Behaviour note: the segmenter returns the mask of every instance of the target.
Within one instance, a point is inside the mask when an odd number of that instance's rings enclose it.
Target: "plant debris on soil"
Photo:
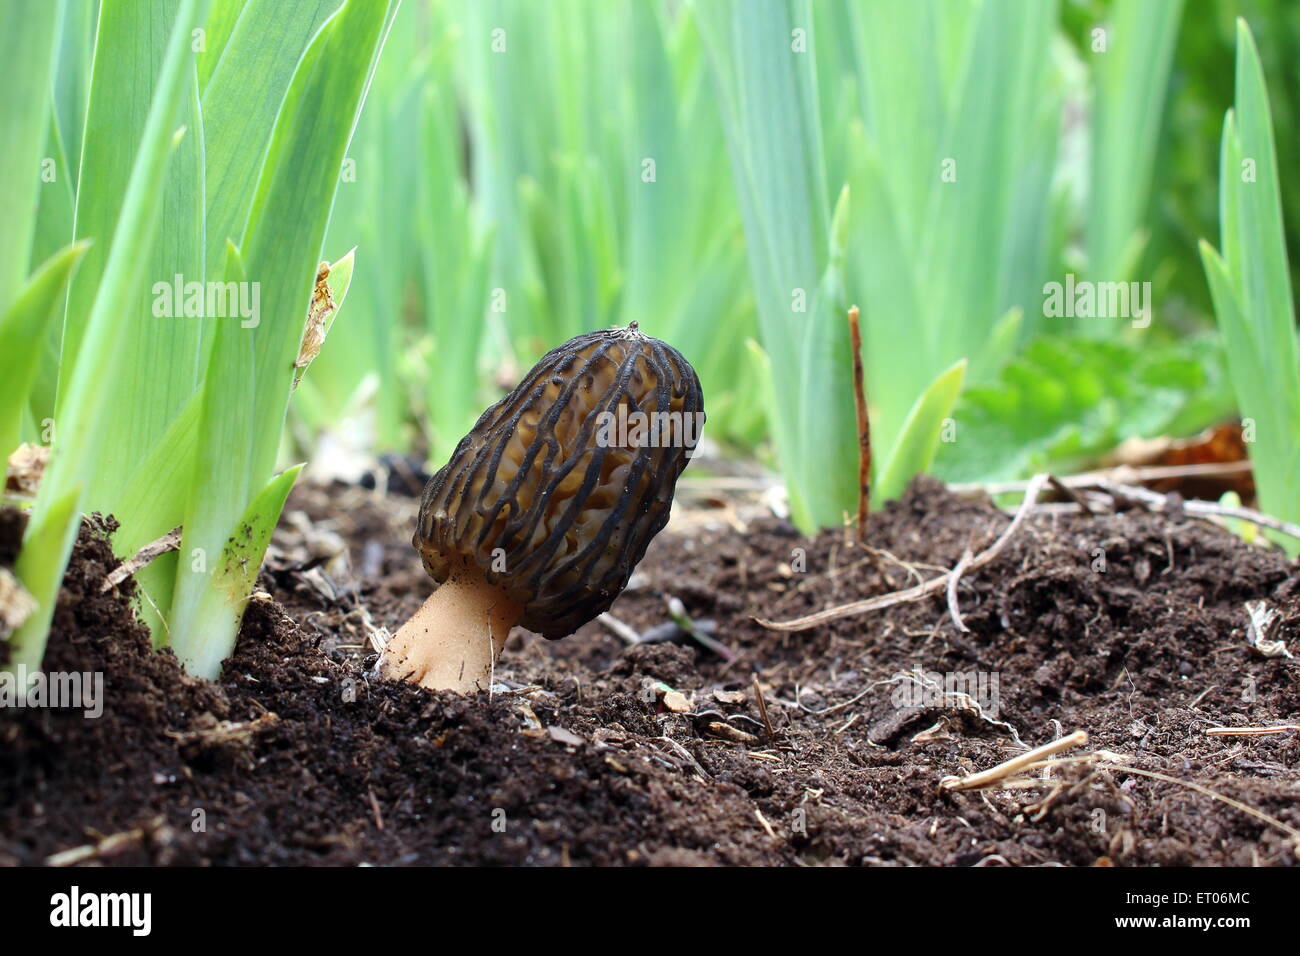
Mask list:
[[[132,610],[133,582],[100,593],[112,568],[111,519],[85,522],[66,577],[45,661],[47,670],[104,673],[104,714],[91,720],[75,709],[8,709],[0,714],[0,864],[592,864],[1295,865],[1300,814],[1300,730],[1247,737],[1205,733],[1209,728],[1300,724],[1297,661],[1250,646],[1246,602],[1265,601],[1279,616],[1270,638],[1300,649],[1300,580],[1295,563],[1180,513],[1034,514],[993,562],[960,578],[960,631],[942,594],[793,634],[764,630],[753,618],[788,619],[919,583],[991,543],[1009,519],[989,502],[956,498],[936,482],[920,478],[902,499],[871,518],[868,552],[841,530],[806,540],[778,518],[703,511],[661,533],[610,614],[633,631],[657,640],[631,645],[600,620],[559,642],[515,631],[496,670],[494,692],[466,698],[372,677],[375,646],[423,602],[430,584],[410,543],[416,498],[350,486],[296,488],[242,627],[237,651],[216,683],[185,676],[169,651],[155,652]],[[1117,760],[1061,760],[1016,789],[959,790],[939,785],[1082,730],[1089,743],[1061,758],[1109,750]],[[22,530],[21,515],[0,512],[0,564],[12,564]],[[690,621],[726,652],[709,649],[672,621],[667,602],[676,598]]]

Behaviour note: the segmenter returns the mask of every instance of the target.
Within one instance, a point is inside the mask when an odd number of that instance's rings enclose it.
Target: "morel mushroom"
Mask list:
[[[676,482],[694,450],[705,417],[699,378],[683,356],[667,344],[642,333],[633,325],[581,335],[547,353],[511,393],[485,412],[424,490],[413,542],[428,573],[440,586],[390,641],[381,658],[381,674],[429,687],[467,692],[489,687],[493,666],[514,623],[552,639],[564,637],[608,608],[625,586],[651,540],[667,522]]]

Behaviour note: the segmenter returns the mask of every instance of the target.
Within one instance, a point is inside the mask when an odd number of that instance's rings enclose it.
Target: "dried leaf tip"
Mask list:
[[[317,357],[324,342],[329,318],[335,312],[336,308],[327,280],[330,273],[330,262],[322,261],[318,267],[309,311],[298,357],[293,364],[295,368],[304,369]]]

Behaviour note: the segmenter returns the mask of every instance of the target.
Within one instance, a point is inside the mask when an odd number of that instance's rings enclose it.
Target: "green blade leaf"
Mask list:
[[[967,363],[963,360],[956,363],[940,375],[918,398],[904,423],[898,442],[891,451],[872,486],[872,501],[876,504],[898,497],[915,475],[928,470],[938,447],[946,419],[950,417],[962,387]]]
[[[227,240],[240,241],[261,167],[286,94],[302,56],[323,22],[339,7],[339,0],[305,0],[286,5],[275,0],[241,0],[236,11],[234,4],[224,0],[215,6],[213,43],[219,44],[219,54],[210,49],[201,60],[200,79],[203,83],[202,106],[207,139],[207,261],[211,267],[220,264]],[[219,35],[229,30],[224,43]],[[203,78],[204,63],[210,78]]]
[[[858,451],[851,340],[844,291],[844,263],[849,217],[849,188],[843,187],[833,215],[829,248],[830,261],[820,282],[803,335],[800,369],[801,387],[796,396],[798,464],[802,467],[798,483],[804,488],[800,496],[809,509],[803,515],[792,507],[792,518],[804,533],[813,534],[817,528],[837,525],[846,513],[854,512],[859,495],[857,472]]]
[[[1095,105],[1090,160],[1089,212],[1086,235],[1089,276],[1097,281],[1128,281],[1134,259],[1130,251],[1149,193],[1164,102],[1183,5],[1181,0],[1153,3],[1142,0],[1119,0],[1113,5],[1106,29],[1107,49],[1092,53]]]
[[[218,65],[233,32],[245,8],[247,0],[214,0],[210,9],[206,25],[205,48],[197,58],[197,72],[200,91],[205,89]]]
[[[0,316],[0,461],[19,444],[19,424],[43,353],[32,344],[43,342],[59,314],[67,284],[89,242],[72,243],[43,264],[31,278],[6,313]]]
[[[162,212],[146,243],[134,250],[140,272],[122,309],[113,346],[120,358],[121,374],[96,386],[108,411],[100,425],[97,467],[87,480],[84,508],[114,514],[126,525],[136,518],[118,507],[123,476],[146,454],[199,384],[203,364],[204,306],[196,307],[190,291],[203,281],[204,139],[189,43],[184,64],[184,100],[168,118],[171,156],[151,188],[159,194]],[[139,143],[150,115],[150,104],[161,84],[165,45],[179,9],[175,3],[162,1],[106,0],[99,19],[76,212],[76,233],[98,239],[71,284],[64,330],[56,422],[67,412],[71,371],[87,336],[92,306],[108,273],[107,241],[126,215],[124,199],[136,155],[123,145]]]
[[[798,25],[812,22],[806,4],[772,3],[757,17],[742,3],[709,2],[695,7],[715,80],[745,232],[763,350],[771,364],[771,383],[777,394],[770,409],[778,459],[790,493],[792,516],[804,530],[838,523],[844,509],[853,507],[854,426],[843,275],[848,226],[847,191],[843,192],[834,217],[829,214],[825,158],[812,65],[816,55],[792,42]]]
[[[211,572],[211,586],[203,591],[198,613],[205,626],[194,641],[172,642],[177,654],[190,673],[213,679],[219,676],[222,663],[233,649],[239,626],[273,531],[302,465],[295,465],[270,481],[254,498],[236,525]]]
[[[251,499],[264,487],[273,473],[328,220],[348,142],[393,8],[349,0],[317,32],[299,63],[279,113],[254,194],[244,240],[237,253],[228,244],[226,281],[250,283],[258,292],[259,310],[248,322],[219,321],[204,386],[193,484],[188,494],[181,553],[215,555],[226,547]],[[212,670],[208,648],[232,647],[239,616],[212,621],[205,614],[226,599],[217,595],[215,578],[181,562],[170,614],[169,639],[178,656]]]
[[[1300,498],[1294,493],[1300,478],[1300,368],[1297,364],[1294,309],[1282,219],[1282,209],[1268,92],[1254,40],[1244,20],[1238,20],[1237,36],[1236,95],[1234,107],[1225,118],[1221,152],[1220,199],[1222,257],[1203,241],[1201,253],[1243,421],[1261,509],[1288,521],[1300,520]],[[1293,554],[1300,553],[1300,545],[1279,536],[1277,540]]]
[[[123,327],[132,318],[131,308],[145,277],[146,259],[139,250],[150,248],[164,195],[157,185],[163,181],[174,142],[174,122],[194,74],[188,41],[199,19],[196,0],[182,0],[177,7],[154,94],[113,233],[113,239],[62,403],[56,436],[15,570],[40,607],[13,635],[11,642],[26,660],[40,662],[62,573],[70,554],[86,488],[101,458],[108,405],[106,397],[121,378]]]
[[[0,189],[0,312],[6,310],[26,278],[36,220],[37,197],[41,184],[41,164],[50,124],[51,76],[61,4],[52,2],[30,3],[23,0],[0,0],[0,22],[5,23],[0,35],[0,60],[6,67],[5,105],[0,113]]]
[[[196,392],[131,475],[118,499],[117,514],[132,516],[114,535],[113,544],[118,555],[128,556],[182,523],[186,501],[185,492],[191,485],[197,446],[202,392]],[[140,598],[137,613],[150,630],[156,645],[165,644],[169,626],[166,616],[174,589],[177,567],[177,555],[168,552],[134,574]]]
[[[56,497],[45,493],[42,508],[33,512],[29,519],[24,546],[15,564],[15,572],[25,588],[37,602],[37,608],[9,638],[6,671],[16,674],[21,666],[33,677],[40,668],[50,622],[52,618],[68,557],[80,526],[80,487],[73,487]]]

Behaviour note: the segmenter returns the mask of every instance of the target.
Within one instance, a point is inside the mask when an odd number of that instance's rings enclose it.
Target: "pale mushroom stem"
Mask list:
[[[488,582],[480,569],[465,561],[433,593],[411,619],[401,626],[382,653],[380,669],[384,677],[411,681],[432,690],[448,689],[467,694],[489,688],[494,664],[512,627],[523,613],[523,607],[509,598],[502,589]]]

